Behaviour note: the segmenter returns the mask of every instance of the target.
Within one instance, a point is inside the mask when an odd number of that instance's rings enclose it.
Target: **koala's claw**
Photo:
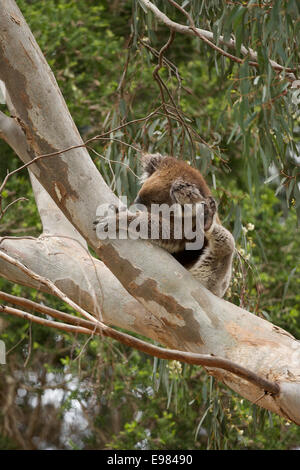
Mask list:
[[[217,204],[213,197],[209,196],[209,197],[205,199],[204,208],[204,230],[207,231],[212,227],[217,210]]]
[[[98,225],[99,226],[101,231],[105,231],[105,229],[108,224],[108,219],[111,217],[117,217],[121,212],[125,212],[127,210],[126,206],[122,206],[115,204],[111,204],[107,206],[107,208],[102,215],[97,216],[95,220],[93,222],[93,229],[96,230]]]
[[[106,232],[108,227],[108,218],[106,217],[98,217],[93,223],[93,230],[102,232]]]
[[[99,223],[101,219],[102,218],[98,217],[93,221],[93,230],[96,231],[97,227],[97,226]]]
[[[93,221],[94,228],[95,230],[95,227],[99,222],[101,219],[99,216],[98,218]]]

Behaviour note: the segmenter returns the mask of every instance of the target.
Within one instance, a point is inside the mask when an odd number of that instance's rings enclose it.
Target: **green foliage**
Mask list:
[[[294,0],[279,2],[232,2],[187,0],[181,4],[192,14],[197,26],[213,31],[215,41],[223,34],[228,41],[233,33],[238,45],[232,53],[243,59],[242,44],[257,51],[258,68],[250,66],[251,58],[246,56],[241,65],[226,59],[198,39],[177,34],[165,56],[168,61],[159,72],[166,86],[165,93],[166,110],[162,107],[159,87],[152,74],[157,62],[158,52],[168,39],[170,33],[135,1],[47,0],[19,0],[18,3],[54,73],[73,117],[84,139],[106,132],[133,120],[141,119],[112,132],[94,145],[91,154],[97,166],[112,189],[133,199],[137,191],[138,149],[174,153],[196,165],[211,183],[220,202],[220,213],[225,225],[234,232],[240,255],[236,259],[234,277],[226,298],[281,326],[300,339],[299,245],[296,221],[300,211],[299,164],[297,145],[299,137],[299,110],[291,98],[295,95],[284,72],[278,73],[269,65],[268,56],[285,67],[295,67],[299,61],[299,4]],[[210,378],[199,368],[150,358],[110,340],[80,338],[53,331],[12,318],[6,318],[0,334],[10,352],[7,366],[1,370],[0,401],[7,406],[7,396],[14,397],[0,417],[0,448],[7,448],[166,449],[284,449],[299,446],[300,436],[298,428],[244,400]],[[3,194],[4,206],[21,196],[29,199],[11,206],[1,221],[1,232],[6,235],[39,235],[41,227],[27,175],[24,171],[10,178]],[[1,289],[68,311],[67,307],[51,297],[1,280]],[[7,145],[0,141],[0,178],[21,165]],[[186,24],[186,18],[166,1],[154,2],[175,21]],[[8,439],[7,429],[33,430],[31,436],[14,432]],[[66,426],[69,413],[75,418],[74,429]]]
[[[189,0],[183,3],[199,27],[213,31],[215,42],[219,41],[221,37],[228,42],[235,36],[237,46],[233,51],[220,42],[220,46],[226,51],[233,53],[243,63],[239,64],[224,57],[198,39],[193,39],[191,47],[195,50],[199,44],[199,63],[207,63],[209,68],[209,95],[215,97],[211,92],[214,88],[212,76],[218,78],[218,86],[222,88],[222,95],[226,96],[227,102],[224,107],[224,99],[215,101],[219,105],[217,112],[221,119],[213,123],[211,134],[221,134],[224,138],[220,145],[213,144],[213,139],[205,136],[206,120],[201,118],[201,135],[204,139],[212,161],[214,153],[225,158],[221,149],[230,144],[230,167],[232,163],[233,144],[243,156],[243,168],[247,168],[248,191],[257,191],[261,185],[262,179],[270,177],[269,170],[271,162],[279,176],[276,190],[285,193],[287,207],[294,198],[299,219],[300,196],[298,187],[299,181],[299,160],[295,157],[299,156],[299,94],[290,84],[296,82],[296,70],[299,63],[299,4],[294,0],[267,3],[253,2],[217,2]],[[186,18],[166,2],[157,1],[157,6],[177,22],[186,24]],[[155,43],[151,28],[158,28],[155,20],[149,25],[149,20],[135,22],[139,35],[144,26],[150,42]],[[206,80],[199,74],[202,87],[193,87],[198,97],[204,97],[207,103],[209,98],[200,91]],[[291,68],[295,74],[274,68],[270,63],[270,58],[280,66]],[[172,52],[176,55],[176,64],[180,63],[179,52],[172,48]],[[189,114],[195,116],[194,103],[190,103]],[[206,117],[210,106],[204,106],[202,114]],[[258,54],[254,56],[243,51],[254,50]],[[186,112],[186,101],[182,97],[182,108]],[[185,69],[189,69],[189,60],[184,60]],[[149,17],[141,8],[138,14]],[[256,67],[250,65],[254,62],[258,63]],[[182,34],[179,39],[184,42]]]

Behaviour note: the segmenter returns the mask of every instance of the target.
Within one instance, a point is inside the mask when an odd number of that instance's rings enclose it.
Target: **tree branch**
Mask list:
[[[163,328],[163,323],[147,310],[130,295],[102,262],[92,257],[86,249],[75,240],[68,237],[45,236],[37,239],[24,237],[17,239],[13,237],[5,237],[0,240],[0,248],[12,258],[18,260],[38,275],[49,279],[72,300],[95,317],[103,316],[103,321],[108,325],[113,325],[134,331],[143,335],[153,337],[164,344],[168,344],[167,335]],[[21,271],[15,266],[0,257],[0,275],[12,282],[40,290],[47,293],[51,293],[49,289],[38,281]]]
[[[169,2],[170,3],[182,13],[186,16],[190,24],[190,28],[194,33],[194,34],[202,40],[212,48],[218,52],[222,55],[230,59],[231,60],[240,64],[244,62],[244,60],[233,55],[225,51],[208,39],[206,35],[202,34],[196,27],[193,19],[190,14],[179,5],[173,0],[168,0]],[[249,61],[249,66],[259,67],[259,66],[258,62],[254,61]]]
[[[140,0],[144,7],[153,13],[158,20],[166,25],[169,29],[182,34],[195,35],[204,41],[218,52],[234,61],[241,63],[241,59],[230,54],[223,50],[213,43],[213,33],[209,31],[198,28],[195,28],[194,22],[189,14],[173,0],[169,0],[171,4],[180,10],[187,17],[190,22],[190,26],[180,24],[173,21],[161,11],[149,0]],[[286,72],[289,76],[290,79],[295,80],[295,75],[296,69],[292,68],[286,68],[269,58],[270,65],[276,70]],[[241,48],[241,52],[244,56],[248,56],[250,60],[249,64],[256,67],[258,66],[257,59],[257,54],[254,50],[248,49],[242,45]],[[224,45],[231,49],[236,49],[236,43],[235,39],[230,39],[229,41],[225,41],[223,36],[219,36],[218,40],[220,44]]]
[[[4,300],[11,303],[24,306],[59,319],[67,321],[71,326],[62,322],[56,322],[38,317],[23,311],[6,306],[0,305],[1,312],[17,316],[42,325],[64,330],[73,333],[78,333],[111,337],[126,345],[153,356],[163,359],[172,360],[176,360],[191,364],[219,368],[226,370],[240,377],[262,389],[267,393],[274,395],[278,395],[280,390],[277,384],[264,379],[238,365],[224,359],[216,357],[162,348],[151,344],[124,333],[119,332],[109,328],[103,329],[101,325],[75,317],[71,315],[43,306],[23,298],[22,299],[0,292],[0,299]]]

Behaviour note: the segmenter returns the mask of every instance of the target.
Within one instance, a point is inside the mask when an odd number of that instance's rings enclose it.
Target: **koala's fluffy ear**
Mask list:
[[[183,204],[181,205],[188,204],[192,204],[203,201],[204,199],[198,188],[195,184],[185,181],[179,178],[175,180],[172,184],[170,191],[170,195],[172,200],[176,203]]]
[[[146,153],[142,153],[141,158],[141,163],[144,174],[143,173],[142,179],[144,180],[147,178],[156,171],[165,157],[158,153],[152,154]]]

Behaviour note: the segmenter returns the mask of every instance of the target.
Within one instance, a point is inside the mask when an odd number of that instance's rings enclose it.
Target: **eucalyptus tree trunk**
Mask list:
[[[153,339],[168,347],[194,353],[201,353],[228,359],[278,385],[278,393],[264,393],[263,389],[223,369],[209,368],[208,372],[249,400],[282,416],[300,424],[300,343],[284,330],[214,295],[203,287],[179,264],[168,253],[146,241],[110,240],[100,244],[93,229],[97,207],[104,203],[116,203],[117,199],[107,186],[84,147],[73,148],[83,144],[52,73],[20,11],[13,0],[1,0],[0,5],[0,78],[6,85],[8,106],[15,119],[0,115],[0,134],[12,147],[25,164],[38,155],[52,154],[71,147],[68,151],[36,160],[30,167],[36,199],[43,224],[44,232],[38,239],[3,239],[0,248],[38,273],[50,279],[80,305],[108,324],[122,327]],[[13,282],[36,287],[35,283],[21,272],[0,260],[0,274]],[[95,250],[102,262],[91,257],[86,248],[86,244]]]

